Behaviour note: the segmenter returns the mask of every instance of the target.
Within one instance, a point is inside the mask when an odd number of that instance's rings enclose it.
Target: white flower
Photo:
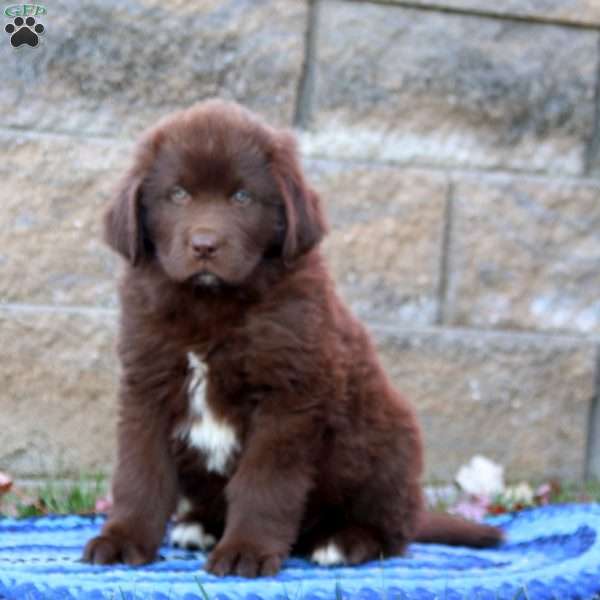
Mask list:
[[[526,504],[524,505],[532,504],[534,499],[534,492],[528,483],[522,482],[517,485],[509,487],[504,491],[504,498],[506,502],[517,504]]]
[[[504,491],[503,467],[497,464],[483,456],[478,455],[473,457],[467,465],[463,465],[459,470],[456,476],[456,481],[463,491],[474,496],[486,496],[491,497]]]

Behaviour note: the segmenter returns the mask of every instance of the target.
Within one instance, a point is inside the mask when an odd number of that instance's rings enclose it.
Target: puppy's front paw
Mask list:
[[[283,556],[266,548],[257,546],[252,543],[232,543],[218,544],[207,560],[205,567],[207,571],[219,576],[233,574],[245,577],[270,576],[275,575],[280,569],[283,560]]]
[[[154,557],[150,556],[132,542],[126,539],[118,537],[106,535],[100,535],[90,540],[85,547],[83,555],[83,561],[93,564],[101,565],[105,565],[123,562],[132,566],[137,566],[151,562]]]

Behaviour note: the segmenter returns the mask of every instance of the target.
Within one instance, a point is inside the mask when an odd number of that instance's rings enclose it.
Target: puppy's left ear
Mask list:
[[[321,203],[318,195],[306,182],[300,166],[295,139],[291,133],[285,131],[277,133],[277,144],[272,157],[271,169],[278,186],[284,205],[286,224],[286,230],[282,254],[285,264],[291,264],[296,259],[317,245],[328,231],[328,227],[321,207]]]

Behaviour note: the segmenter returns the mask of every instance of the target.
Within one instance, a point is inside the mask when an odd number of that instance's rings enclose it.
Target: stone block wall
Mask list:
[[[577,479],[600,474],[599,346],[600,342],[600,4],[592,0],[372,0],[126,0],[55,1],[41,20],[47,29],[38,48],[12,48],[6,36],[0,43],[0,205],[0,468],[25,477],[110,469],[114,451],[115,393],[118,371],[114,350],[117,310],[115,287],[119,261],[100,243],[99,218],[127,161],[137,134],[165,113],[212,96],[238,100],[278,124],[296,129],[309,178],[323,198],[333,230],[323,246],[343,296],[374,333],[384,362],[395,382],[416,404],[425,430],[429,481],[450,481],[460,465],[478,452],[504,464],[510,477]]]

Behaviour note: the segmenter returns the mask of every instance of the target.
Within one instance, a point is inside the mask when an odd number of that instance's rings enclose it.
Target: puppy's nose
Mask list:
[[[191,238],[191,245],[195,255],[199,258],[212,258],[216,253],[221,244],[220,241],[216,235],[211,233],[194,233]]]

